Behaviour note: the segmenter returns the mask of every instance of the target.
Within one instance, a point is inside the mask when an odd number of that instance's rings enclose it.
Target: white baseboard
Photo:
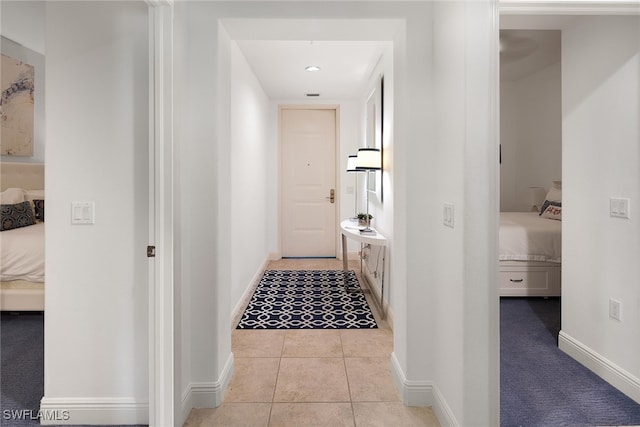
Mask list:
[[[67,425],[90,424],[106,425],[149,424],[149,402],[141,402],[133,398],[104,398],[100,397],[62,398],[51,398],[43,397],[41,401],[40,410],[41,417],[40,421],[42,425]]]
[[[232,313],[231,320],[232,318],[231,325],[232,329],[235,329],[239,322],[243,313],[255,291],[269,263],[272,259],[273,254],[270,254],[263,262],[256,273],[254,275],[249,285],[236,305]]]
[[[189,414],[193,408],[215,408],[222,404],[226,391],[233,375],[234,363],[234,356],[232,352],[228,358],[218,381],[214,382],[191,382],[183,392],[181,408],[181,420],[180,425],[184,424]]]
[[[391,362],[392,377],[396,386],[400,392],[402,401],[406,406],[431,407],[436,415],[441,426],[448,426],[455,427],[459,426],[455,418],[451,409],[436,384],[430,381],[412,381],[407,379],[394,352],[392,353]]]
[[[460,425],[457,421],[452,411],[438,387],[434,384],[433,388],[434,400],[433,409],[439,421],[439,424],[443,427],[457,427]]]
[[[640,404],[640,379],[615,364],[561,330],[559,336],[559,348],[566,353],[609,383],[636,402]]]

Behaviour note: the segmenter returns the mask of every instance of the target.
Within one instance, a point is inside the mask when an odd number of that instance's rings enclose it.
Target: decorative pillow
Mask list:
[[[45,220],[45,202],[44,200],[34,199],[33,201],[32,199],[34,213],[36,221],[40,222],[44,222]]]
[[[45,199],[44,190],[24,190],[24,200],[29,201],[34,212],[36,220],[36,222],[44,222],[44,201]]]
[[[0,231],[10,230],[12,229],[29,226],[35,224],[35,217],[30,202],[26,201],[16,204],[4,204],[0,205]]]
[[[562,220],[562,216],[561,212],[562,208],[563,207],[552,204],[549,204],[542,213],[541,215],[543,218],[547,218],[555,220]]]
[[[540,210],[540,211],[539,215],[542,216],[546,209],[550,206],[561,207],[561,202],[546,200],[545,200]]]
[[[25,201],[24,189],[19,188],[9,188],[4,191],[0,193],[0,205],[11,204],[16,204]]]

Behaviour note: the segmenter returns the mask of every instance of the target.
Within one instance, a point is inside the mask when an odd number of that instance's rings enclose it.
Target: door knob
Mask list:
[[[330,196],[325,198],[330,200],[330,203],[335,203],[335,191],[336,190],[332,189],[330,191]]]

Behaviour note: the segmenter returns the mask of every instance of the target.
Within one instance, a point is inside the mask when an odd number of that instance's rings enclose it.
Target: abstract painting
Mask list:
[[[0,82],[0,154],[14,156],[33,156],[34,122],[34,66],[30,65],[6,55],[2,54],[1,59]]]

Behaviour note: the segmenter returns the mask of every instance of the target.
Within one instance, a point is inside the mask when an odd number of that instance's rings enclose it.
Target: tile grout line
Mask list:
[[[275,396],[277,388],[280,371],[281,364],[284,352],[285,345],[287,333],[286,330],[283,336],[282,345],[280,351],[280,355],[278,361],[278,367],[276,373],[276,379],[271,400],[269,415],[267,422],[267,427],[271,424],[271,419],[273,411],[273,407],[275,402]]]
[[[357,425],[356,424],[355,417],[355,413],[353,405],[353,401],[351,393],[351,389],[349,379],[346,363],[346,359],[344,350],[343,335],[341,329],[338,334],[340,340],[340,344],[342,356],[343,365],[345,370],[345,375],[347,383],[347,388],[349,399],[349,404],[350,404],[353,426]]]

